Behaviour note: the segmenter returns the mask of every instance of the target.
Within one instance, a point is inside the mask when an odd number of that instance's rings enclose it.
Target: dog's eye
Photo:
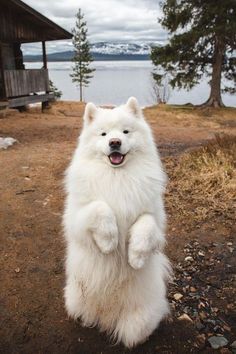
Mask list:
[[[128,130],[124,130],[123,132],[124,134],[128,134],[130,132]]]
[[[105,136],[106,136],[106,133],[104,132],[100,135]]]

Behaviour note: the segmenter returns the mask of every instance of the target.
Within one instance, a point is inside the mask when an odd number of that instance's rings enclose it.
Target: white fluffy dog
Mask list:
[[[128,347],[132,347],[146,340],[158,325],[162,318],[168,314],[169,308],[166,296],[166,284],[170,271],[169,262],[162,252],[165,242],[165,215],[162,198],[166,179],[150,129],[135,98],[130,98],[126,105],[111,109],[98,108],[92,103],[87,104],[84,116],[84,125],[75,154],[66,174],[66,188],[67,196],[64,217],[64,226],[67,245],[65,302],[68,315],[76,319],[80,318],[84,326],[98,325],[101,330],[109,333]]]

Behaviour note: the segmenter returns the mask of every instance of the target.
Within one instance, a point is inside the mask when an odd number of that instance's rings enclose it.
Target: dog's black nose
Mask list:
[[[109,145],[111,148],[112,149],[119,149],[121,145],[121,140],[119,139],[110,139],[109,141]]]

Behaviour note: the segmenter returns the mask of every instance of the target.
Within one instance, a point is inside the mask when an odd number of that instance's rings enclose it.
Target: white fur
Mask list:
[[[165,227],[166,221],[163,203],[163,195],[166,179],[150,129],[143,117],[136,99],[131,97],[126,104],[112,110],[99,108],[91,103],[87,104],[84,117],[84,127],[79,139],[79,143],[66,175],[66,188],[67,196],[63,223],[67,245],[65,301],[67,312],[73,318],[80,318],[85,326],[98,325],[101,330],[110,333],[118,341],[122,341],[126,347],[131,347],[146,340],[169,310],[166,294],[166,284],[170,271],[169,262],[162,252],[165,244]],[[123,163],[119,166],[112,166],[108,157],[110,138],[118,138],[122,140],[121,153],[127,154]],[[128,130],[129,134],[124,134],[123,130]],[[102,136],[101,132],[106,132],[107,136]]]

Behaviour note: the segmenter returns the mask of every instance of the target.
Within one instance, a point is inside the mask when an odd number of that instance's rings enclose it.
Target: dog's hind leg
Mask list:
[[[119,342],[121,341],[126,347],[131,348],[146,341],[148,338],[158,326],[163,317],[168,314],[169,310],[167,301],[163,298],[156,301],[158,305],[154,306],[150,306],[149,304],[142,304],[142,306],[127,312],[122,315],[117,324],[114,334]]]
[[[67,312],[69,316],[75,319],[79,318],[81,314],[81,310],[83,303],[83,294],[81,288],[81,284],[79,284],[72,279],[68,279],[67,282],[66,286],[64,290],[65,305]]]

